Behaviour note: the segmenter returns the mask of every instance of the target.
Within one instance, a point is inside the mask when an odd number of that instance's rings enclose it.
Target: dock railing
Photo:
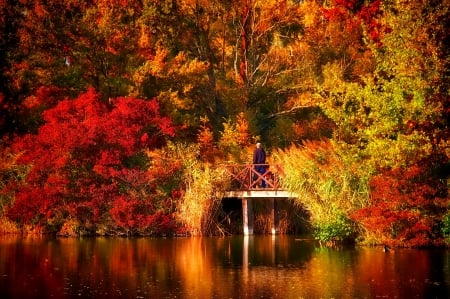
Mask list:
[[[231,179],[230,190],[253,190],[258,189],[277,190],[281,189],[280,175],[282,172],[280,165],[276,164],[231,164],[229,165],[224,165],[227,172]],[[265,171],[261,173],[257,171],[257,167],[264,167]],[[264,181],[265,183],[266,187],[262,187]]]

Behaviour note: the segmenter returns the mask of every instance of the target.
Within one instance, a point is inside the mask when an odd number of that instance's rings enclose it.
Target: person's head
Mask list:
[[[262,148],[260,147],[262,146],[260,142],[258,142],[257,144],[256,142],[256,147],[258,148]]]

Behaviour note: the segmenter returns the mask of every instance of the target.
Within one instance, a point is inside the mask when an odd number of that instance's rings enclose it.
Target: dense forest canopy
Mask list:
[[[441,244],[450,239],[449,186],[449,47],[449,1],[355,0],[254,0],[232,1],[204,0],[94,0],[0,1],[0,135],[0,198],[3,221],[13,221],[22,227],[67,233],[184,233],[209,234],[221,228],[211,219],[220,214],[217,193],[225,183],[217,180],[219,164],[228,161],[247,162],[255,141],[263,141],[271,160],[282,163],[285,169],[284,187],[306,195],[296,203],[309,212],[311,225],[316,237],[322,240],[362,240],[366,242],[414,246]]]

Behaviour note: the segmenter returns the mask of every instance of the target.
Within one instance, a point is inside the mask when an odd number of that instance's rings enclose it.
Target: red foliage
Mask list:
[[[386,30],[380,22],[379,22],[377,18],[380,14],[381,0],[375,0],[367,6],[363,6],[358,14],[358,18],[367,26],[367,30],[371,39],[375,42],[380,45],[381,41],[381,33]]]
[[[130,231],[137,229],[149,231],[151,233],[163,234],[172,231],[174,227],[174,218],[170,215],[161,210],[156,210],[154,205],[149,201],[141,201],[137,199],[130,199],[123,196],[119,196],[112,203],[113,206],[110,210],[111,217],[117,225]]]
[[[146,169],[146,160],[143,149],[159,147],[164,144],[166,136],[174,136],[175,130],[169,119],[160,115],[158,111],[159,107],[156,100],[147,101],[130,98],[114,98],[109,105],[100,101],[99,97],[92,89],[76,99],[60,101],[54,108],[47,110],[43,113],[44,125],[39,128],[37,136],[29,134],[16,139],[12,147],[14,151],[23,153],[18,162],[32,166],[26,178],[26,186],[18,188],[13,206],[7,212],[8,216],[23,223],[34,223],[63,222],[66,217],[77,219],[82,223],[95,223],[107,217],[110,210],[118,225],[128,228],[135,227],[140,229],[153,225],[155,221],[166,220],[152,215],[155,197],[147,195],[156,193],[148,189],[149,173]],[[119,210],[126,213],[130,220],[125,222],[119,215]],[[122,205],[116,207],[114,203]]]
[[[55,106],[58,100],[64,92],[62,90],[56,87],[42,86],[36,90],[36,92],[25,99],[22,105],[24,109],[38,109],[47,108]]]
[[[366,26],[370,39],[381,46],[381,33],[386,30],[378,20],[379,15],[381,14],[380,10],[381,0],[375,0],[365,5],[362,5],[354,0],[334,0],[334,5],[330,7],[324,8],[321,11],[324,19],[333,22],[339,22],[345,25],[347,32],[351,32],[362,24]]]
[[[443,156],[430,156],[429,158],[406,169],[399,169],[387,170],[371,180],[371,205],[361,209],[353,214],[353,218],[372,234],[378,236],[379,241],[398,246],[426,246],[441,242],[437,228],[438,222],[441,217],[446,211],[449,202],[446,195],[446,186],[439,177],[439,168],[448,163],[447,158]]]

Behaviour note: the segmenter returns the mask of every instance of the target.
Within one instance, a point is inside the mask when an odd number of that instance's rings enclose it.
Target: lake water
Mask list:
[[[58,239],[23,238],[0,236],[0,298],[186,298],[190,299],[205,298],[450,298],[450,250],[422,250],[406,249],[384,252],[379,248],[356,247],[335,249],[321,247],[313,241],[294,236],[237,236],[221,238],[109,238]]]

